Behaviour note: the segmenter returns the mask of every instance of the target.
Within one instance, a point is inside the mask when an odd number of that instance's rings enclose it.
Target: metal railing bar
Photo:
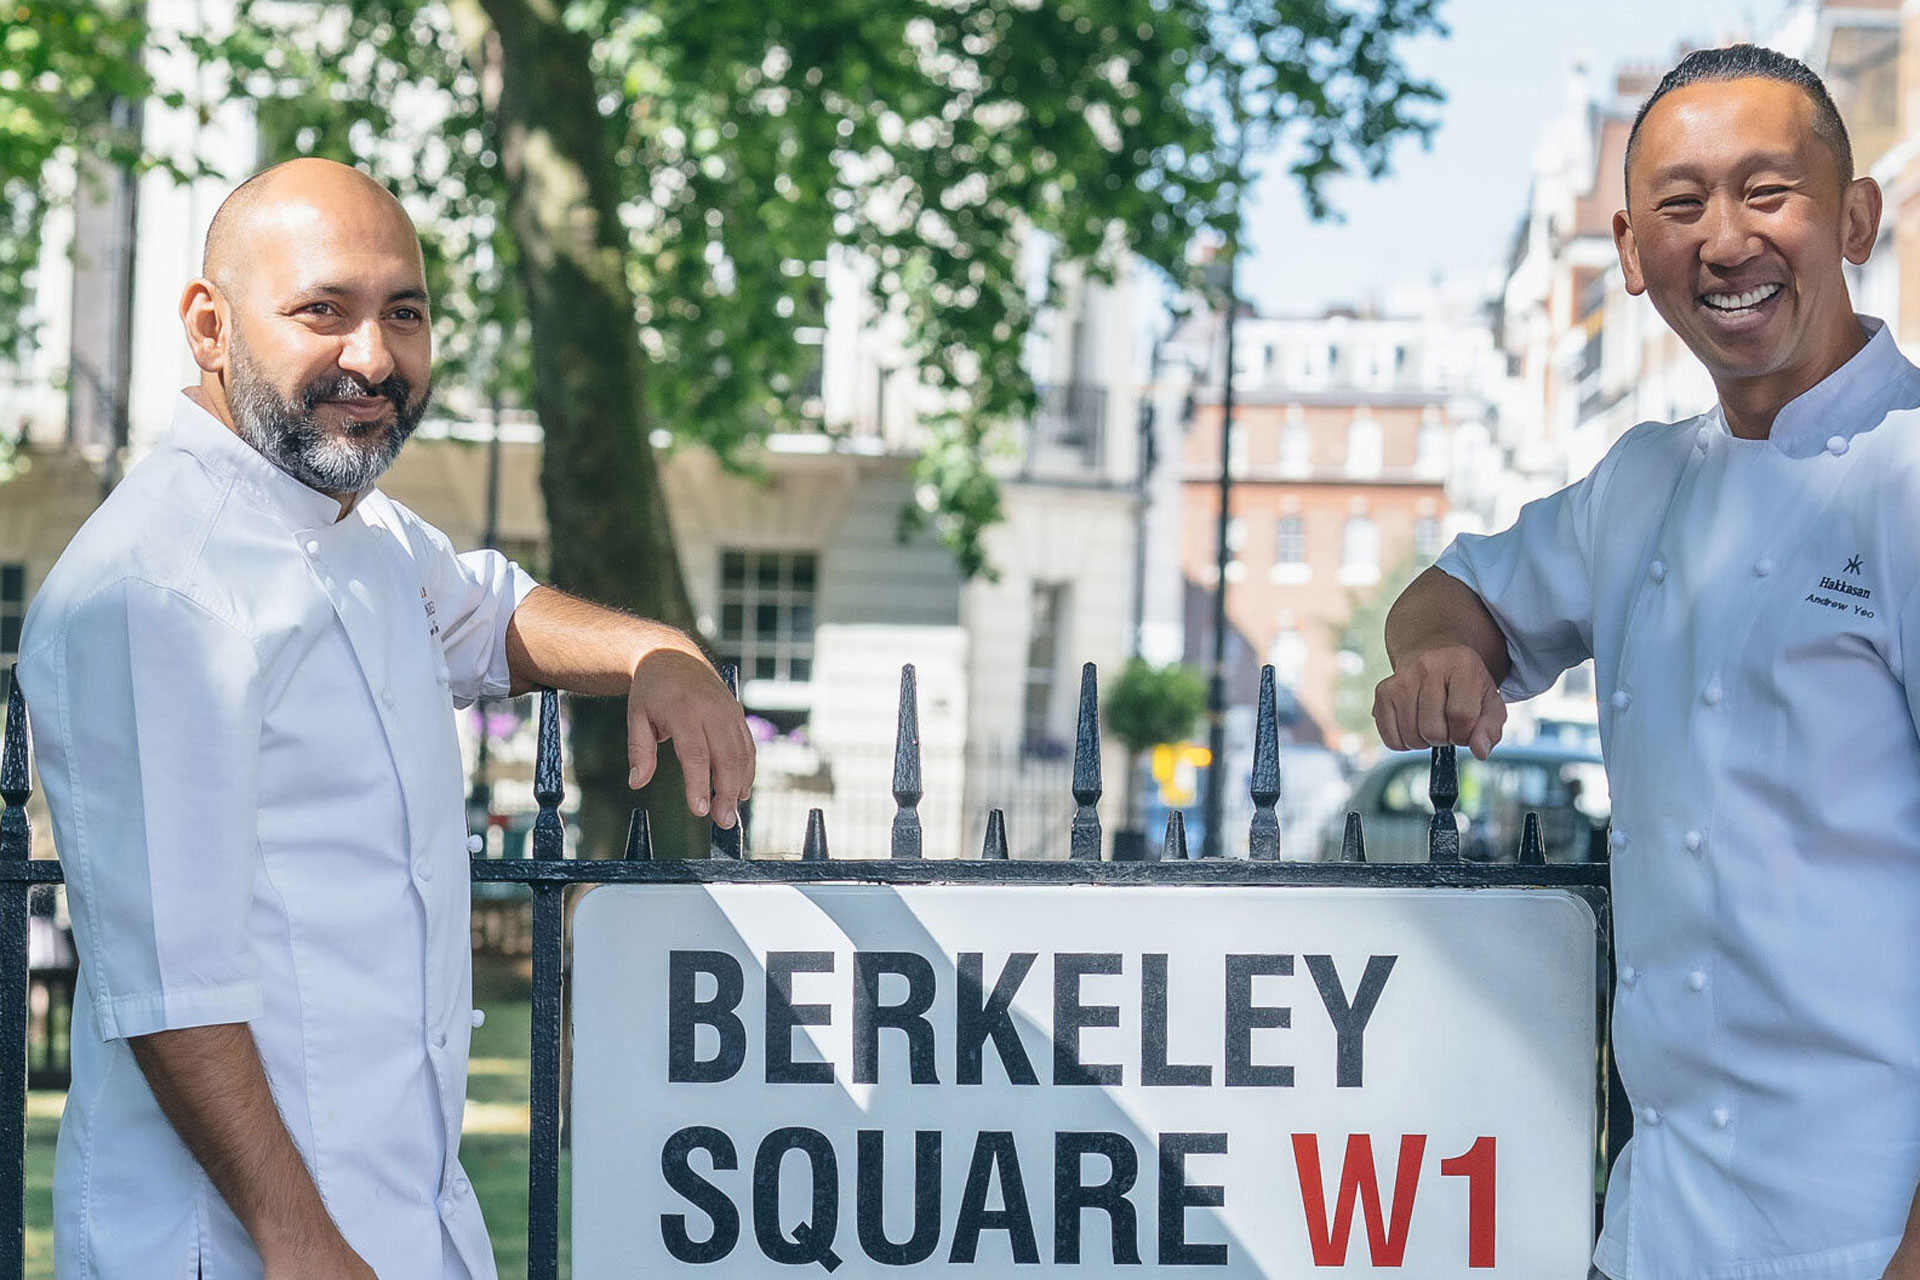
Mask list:
[[[644,863],[607,860],[476,859],[471,869],[474,881],[530,884],[759,883],[812,883],[835,882],[918,884],[957,883],[1124,884],[1231,884],[1288,886],[1576,889],[1607,887],[1608,867],[1601,864],[1421,863],[1260,862],[1238,859],[1144,862],[1001,861],[969,858],[912,860],[856,859],[810,862],[787,860],[664,860]]]
[[[564,888],[561,884],[543,883],[534,886],[530,1061],[529,1195],[528,1212],[528,1280],[557,1280],[560,1207],[559,1170],[561,1139],[561,1045],[563,1010]]]

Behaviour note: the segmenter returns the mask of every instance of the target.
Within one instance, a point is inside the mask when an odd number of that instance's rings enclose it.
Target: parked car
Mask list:
[[[1484,763],[1462,750],[1457,753],[1460,794],[1455,805],[1463,859],[1508,863],[1517,859],[1526,812],[1539,813],[1543,844],[1548,862],[1604,861],[1610,801],[1599,753],[1552,744],[1498,747]],[[1356,781],[1347,808],[1361,813],[1368,862],[1425,862],[1433,807],[1428,796],[1430,757],[1429,751],[1390,754]],[[1322,860],[1339,860],[1345,813],[1328,820],[1321,837]]]

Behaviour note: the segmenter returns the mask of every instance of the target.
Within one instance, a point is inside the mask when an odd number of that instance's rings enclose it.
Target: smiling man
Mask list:
[[[455,555],[445,537],[373,487],[425,413],[430,391],[429,305],[418,239],[400,204],[363,174],[330,162],[301,159],[264,172],[237,189],[213,220],[202,277],[187,286],[180,311],[200,381],[181,395],[170,437],[127,476],[63,554],[28,614],[19,667],[81,956],[72,1035],[73,1076],[55,1163],[55,1268],[62,1278],[157,1280],[263,1275],[269,1280],[492,1280],[493,1252],[458,1154],[471,1026],[468,845],[454,707],[543,685],[628,699],[634,785],[651,775],[658,741],[672,738],[686,773],[690,808],[730,826],[753,778],[753,746],[740,709],[689,637],[543,588],[494,551]]]
[[[1920,1273],[1920,677],[1905,659],[1920,652],[1920,378],[1881,321],[1852,313],[1843,264],[1865,262],[1879,229],[1881,192],[1855,174],[1845,128],[1823,84],[1801,63],[1768,50],[1738,46],[1692,54],[1664,79],[1637,116],[1626,159],[1627,208],[1613,219],[1622,272],[1711,372],[1719,403],[1699,419],[1634,427],[1583,481],[1526,507],[1512,528],[1491,537],[1462,536],[1396,603],[1386,625],[1394,673],[1378,688],[1374,716],[1388,747],[1465,744],[1483,758],[1502,734],[1505,702],[1541,693],[1569,666],[1594,659],[1613,806],[1612,873],[1616,960],[1613,1044],[1637,1126],[1610,1179],[1597,1267],[1612,1280],[1916,1280]]]

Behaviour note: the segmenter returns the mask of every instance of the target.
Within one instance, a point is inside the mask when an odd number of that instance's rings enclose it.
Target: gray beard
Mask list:
[[[348,374],[308,385],[293,401],[284,400],[236,341],[230,407],[242,438],[279,469],[309,487],[327,493],[356,493],[371,487],[390,467],[424,414],[430,399],[430,388],[410,405],[404,381],[393,378],[373,389]],[[395,416],[389,424],[371,426],[365,431],[330,432],[318,422],[314,412],[319,401],[334,395],[386,394],[397,390]]]

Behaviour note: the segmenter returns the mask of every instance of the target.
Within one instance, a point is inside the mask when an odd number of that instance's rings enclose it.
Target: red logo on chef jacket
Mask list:
[[[435,604],[429,596],[427,590],[422,586],[420,593],[425,613],[429,622],[431,636],[436,637],[440,636],[440,628],[435,617],[437,610]]]

